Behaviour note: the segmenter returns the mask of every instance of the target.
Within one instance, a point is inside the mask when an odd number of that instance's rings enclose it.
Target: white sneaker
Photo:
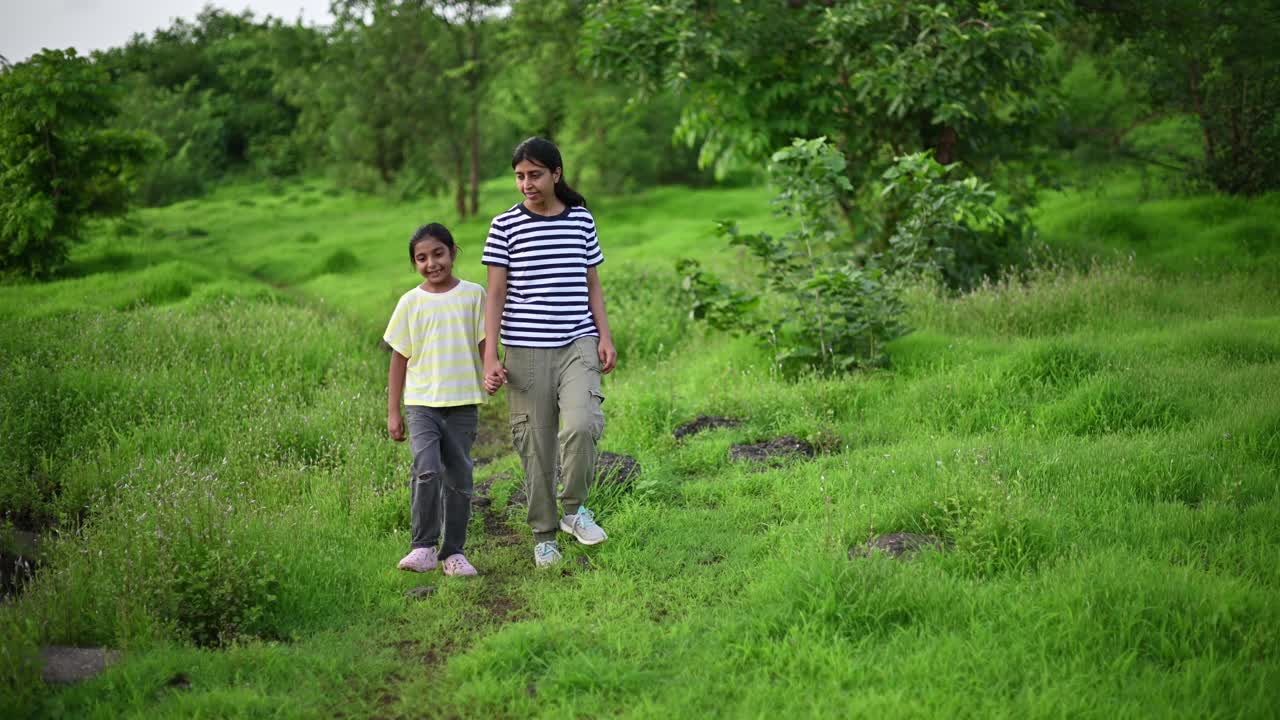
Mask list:
[[[581,507],[576,514],[563,516],[560,522],[560,530],[573,535],[582,545],[593,545],[601,543],[607,540],[607,535],[603,529],[595,523],[593,514],[585,507]]]
[[[562,561],[562,556],[555,541],[546,541],[535,544],[534,555],[535,565],[540,568],[553,566],[558,564]]]

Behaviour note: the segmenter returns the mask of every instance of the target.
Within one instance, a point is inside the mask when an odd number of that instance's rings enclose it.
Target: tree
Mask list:
[[[616,192],[663,182],[693,183],[706,179],[696,166],[696,153],[684,145],[672,146],[671,137],[680,115],[679,101],[669,91],[645,98],[635,98],[630,85],[594,76],[582,55],[581,31],[590,3],[585,0],[521,0],[512,4],[511,13],[501,24],[501,46],[503,55],[522,59],[505,66],[495,75],[491,86],[491,103],[519,129],[520,139],[535,134],[555,140],[565,152],[571,183]]]
[[[79,240],[85,220],[91,216],[116,214],[126,210],[133,174],[155,149],[154,139],[144,133],[107,129],[104,125],[116,111],[108,75],[72,50],[46,50],[0,73],[0,271],[45,277],[66,262],[71,244]]]
[[[877,178],[893,157],[928,148],[945,164],[961,158],[981,169],[1009,152],[1048,109],[1041,89],[1053,68],[1047,59],[1056,0],[1018,0],[1002,3],[968,0],[947,3],[887,0],[842,3],[764,0],[601,0],[590,13],[585,33],[587,50],[594,67],[607,76],[629,79],[650,92],[667,86],[683,92],[688,100],[677,137],[701,146],[701,161],[725,172],[743,163],[758,164],[796,137],[827,136],[849,161],[848,176],[857,185]]]
[[[1253,194],[1280,188],[1280,75],[1280,53],[1275,52],[1275,38],[1280,36],[1280,6],[1273,0],[1241,0],[1225,3],[1196,0],[1170,0],[1156,4],[1131,0],[1078,0],[1076,4],[1121,50],[1120,70],[1149,92],[1151,104],[1162,110],[1191,113],[1198,119],[1202,136],[1204,172],[1216,188],[1229,193]]]
[[[139,195],[145,203],[156,204],[199,193],[206,184],[231,171],[250,167],[275,176],[296,173],[309,159],[308,147],[294,140],[300,111],[283,80],[295,68],[317,65],[327,51],[324,34],[319,30],[266,17],[259,22],[248,10],[238,15],[207,6],[192,23],[181,19],[147,37],[137,33],[125,46],[95,53],[95,60],[124,90],[116,127],[151,131],[163,140],[165,150],[143,176]]]
[[[331,78],[317,93],[340,107],[331,132],[335,152],[350,162],[373,165],[384,182],[390,183],[399,175],[417,175],[428,185],[438,180],[454,183],[456,208],[460,218],[478,211],[483,116],[481,112],[489,80],[488,49],[493,33],[490,24],[503,0],[341,0],[334,4],[336,64],[344,70],[345,77]]]

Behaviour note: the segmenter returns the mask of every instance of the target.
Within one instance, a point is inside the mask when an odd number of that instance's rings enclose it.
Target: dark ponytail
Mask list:
[[[449,230],[440,223],[429,223],[418,228],[411,237],[409,241],[409,257],[412,263],[414,259],[416,245],[425,239],[430,238],[437,240],[447,248],[452,254],[455,250],[455,241]]]
[[[527,160],[547,168],[553,172],[558,169],[561,171],[560,179],[555,182],[554,189],[556,197],[568,207],[581,206],[586,208],[586,200],[581,194],[571,188],[565,180],[561,153],[554,143],[546,139],[538,137],[531,137],[519,144],[513,153],[512,162],[513,168],[522,161]]]

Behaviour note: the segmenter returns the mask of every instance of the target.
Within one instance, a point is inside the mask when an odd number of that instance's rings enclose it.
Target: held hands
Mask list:
[[[507,371],[495,357],[494,359],[485,359],[483,383],[485,388],[489,395],[493,395],[499,389],[507,382]]]
[[[607,374],[615,368],[617,361],[617,353],[611,338],[601,338],[598,343],[598,355],[601,366],[601,374]]]
[[[388,415],[388,431],[391,438],[397,442],[403,442],[406,438],[404,421],[402,415],[398,412]]]

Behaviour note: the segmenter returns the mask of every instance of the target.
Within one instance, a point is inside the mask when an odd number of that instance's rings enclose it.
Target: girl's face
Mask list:
[[[524,197],[526,206],[532,208],[544,208],[555,202],[556,197],[554,190],[555,183],[560,179],[561,172],[559,168],[553,170],[526,159],[519,162],[514,168],[514,172],[518,188]]]
[[[417,272],[425,279],[427,286],[442,287],[452,283],[452,269],[457,248],[451,249],[436,238],[428,236],[415,243],[413,261]]]

